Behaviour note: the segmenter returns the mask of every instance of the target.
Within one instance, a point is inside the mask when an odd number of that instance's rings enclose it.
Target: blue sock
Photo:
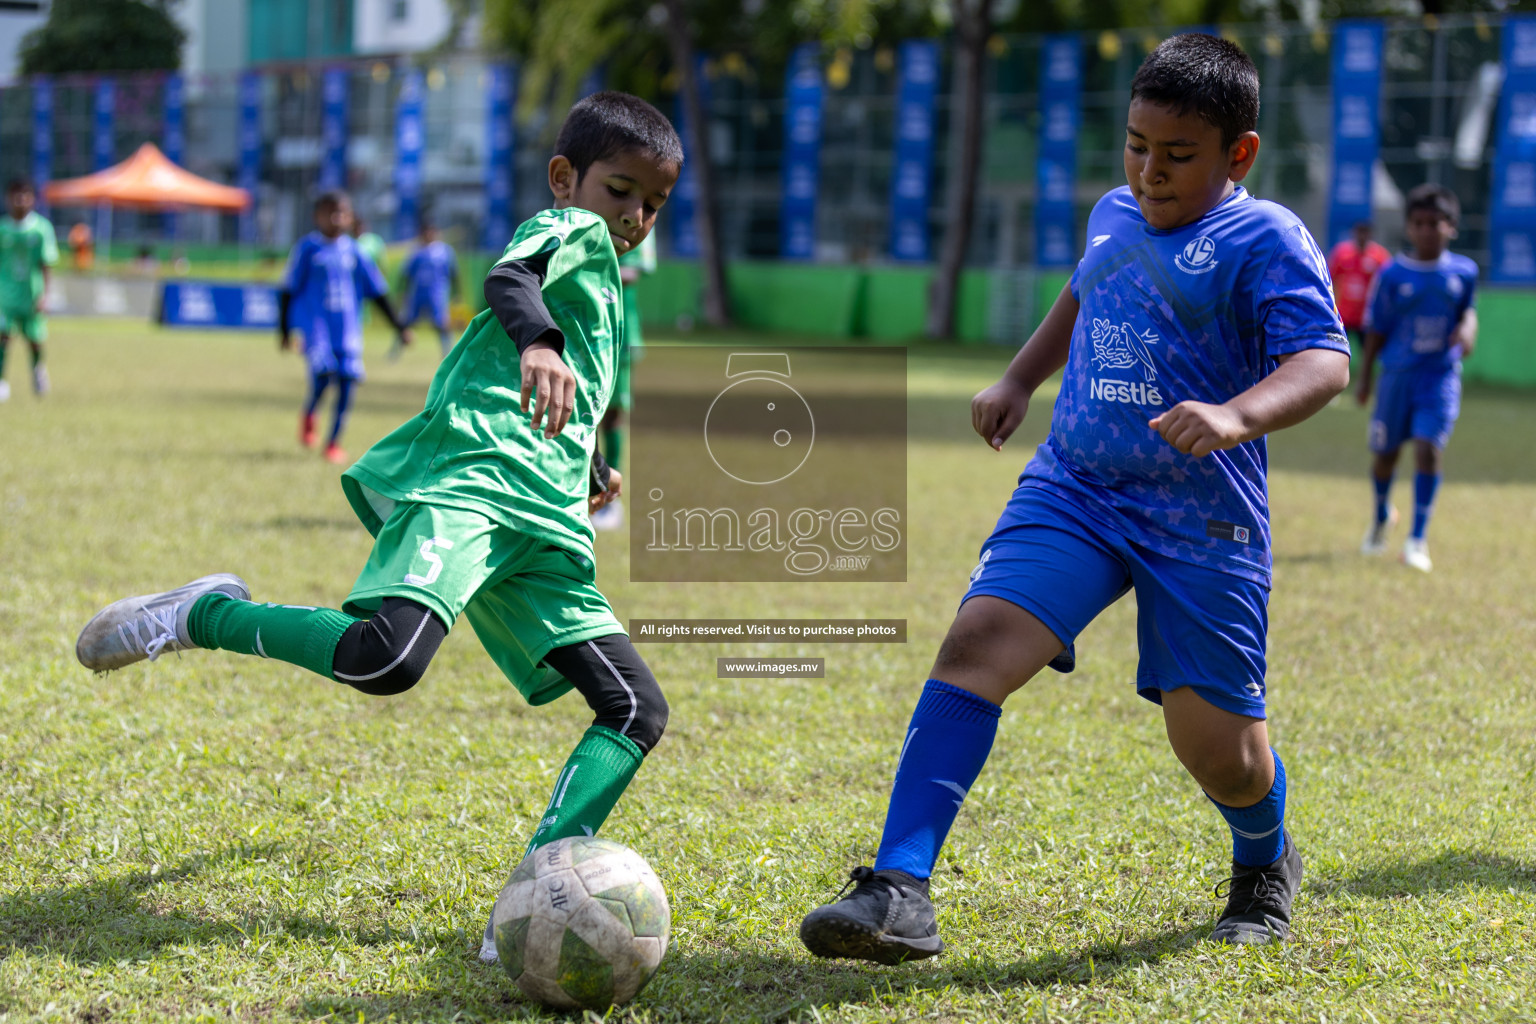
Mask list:
[[[919,878],[928,878],[963,800],[984,766],[994,739],[1002,708],[969,692],[935,679],[928,679],[914,712],[898,764],[883,835],[874,865],[876,870],[899,869]]]
[[[1436,494],[1441,478],[1440,474],[1417,473],[1415,477],[1414,485],[1415,499],[1415,509],[1411,537],[1420,540],[1424,538],[1433,509]]]
[[[320,372],[315,372],[311,376],[309,393],[304,408],[304,416],[314,416],[331,378],[328,373]]]
[[[1390,514],[1389,493],[1393,481],[1391,476],[1384,480],[1378,479],[1373,476],[1372,481],[1376,497],[1375,518],[1376,524],[1385,523],[1388,519]]]
[[[1286,774],[1280,755],[1272,750],[1275,774],[1274,783],[1266,796],[1256,804],[1242,808],[1232,808],[1211,799],[1233,832],[1233,858],[1238,864],[1251,867],[1268,865],[1278,859],[1283,851],[1284,843],[1283,825],[1286,789]]]
[[[349,377],[336,376],[337,394],[332,428],[330,433],[328,442],[331,446],[336,444],[344,427],[349,410],[355,381]]]

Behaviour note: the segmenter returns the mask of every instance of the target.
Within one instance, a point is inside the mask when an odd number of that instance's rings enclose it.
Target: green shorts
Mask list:
[[[364,616],[376,611],[385,597],[407,598],[427,606],[451,628],[462,611],[491,658],[531,705],[546,704],[568,691],[572,684],[541,662],[549,650],[625,631],[596,587],[593,564],[568,551],[499,524],[479,513],[434,505],[405,503],[396,505],[376,535],[370,557],[342,608],[350,614]]]
[[[47,340],[47,316],[32,309],[21,311],[0,309],[0,334],[18,333],[30,341],[40,343]]]

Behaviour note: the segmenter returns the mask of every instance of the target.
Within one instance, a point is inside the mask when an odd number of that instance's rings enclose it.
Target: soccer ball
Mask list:
[[[533,999],[558,1009],[584,1008],[600,1012],[633,999],[651,978],[665,954],[670,934],[670,910],[666,894],[653,869],[638,853],[618,843],[594,837],[572,837],[538,848],[518,865],[497,900],[492,919],[499,961],[520,990]]]

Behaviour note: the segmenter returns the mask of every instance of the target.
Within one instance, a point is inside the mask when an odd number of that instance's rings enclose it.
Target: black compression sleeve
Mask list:
[[[525,259],[508,261],[493,268],[486,278],[484,289],[485,301],[521,355],[535,341],[544,341],[554,346],[557,352],[563,352],[564,336],[554,322],[543,301],[541,288],[550,253],[544,253]]]
[[[280,289],[277,294],[279,318],[279,333],[286,336],[290,331],[291,326],[290,315],[292,300],[292,293],[285,289]]]
[[[599,451],[594,450],[591,462],[591,469],[589,479],[589,496],[593,496],[603,493],[608,489],[611,479],[612,469]]]
[[[404,326],[400,321],[396,312],[386,295],[380,294],[372,300],[391,325],[398,333]]]

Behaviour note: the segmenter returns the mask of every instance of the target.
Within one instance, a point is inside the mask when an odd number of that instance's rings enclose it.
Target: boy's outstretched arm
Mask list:
[[[1362,342],[1360,377],[1356,385],[1356,399],[1359,406],[1367,404],[1371,395],[1375,360],[1385,345],[1386,338],[1383,333],[1371,330],[1363,331]]]
[[[972,403],[973,429],[995,450],[999,450],[1025,417],[1031,397],[1040,384],[1065,365],[1080,305],[1068,286],[1063,289],[1042,321],[1012,361],[1000,380],[975,396]]]
[[[1177,450],[1200,457],[1216,450],[1230,448],[1300,422],[1314,414],[1349,384],[1349,358],[1345,353],[1329,349],[1313,348],[1279,357],[1277,368],[1262,380],[1223,404],[1183,401],[1148,423]]]
[[[513,260],[497,265],[487,276],[484,289],[487,304],[520,353],[521,409],[527,413],[532,399],[532,427],[536,429],[543,423],[545,438],[558,437],[575,409],[576,376],[563,359],[564,337],[542,300],[542,285],[550,253],[544,253],[525,259]]]
[[[1469,307],[1465,312],[1454,330],[1452,336],[1452,344],[1460,348],[1462,359],[1470,356],[1476,347],[1479,325],[1477,312],[1475,307]]]

